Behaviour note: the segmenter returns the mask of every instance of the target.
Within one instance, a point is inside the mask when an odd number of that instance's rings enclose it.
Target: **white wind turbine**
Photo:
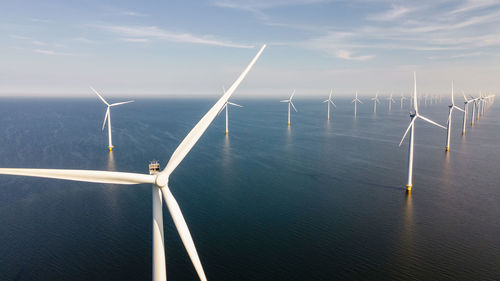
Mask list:
[[[0,174],[18,175],[69,180],[100,183],[119,184],[140,184],[147,183],[152,184],[153,204],[152,208],[153,238],[153,281],[166,281],[166,274],[165,255],[163,231],[162,196],[165,201],[178,232],[198,275],[201,281],[207,280],[188,227],[184,219],[178,204],[168,187],[169,177],[197,142],[247,74],[261,54],[266,46],[264,44],[257,54],[228,90],[192,129],[176,149],[164,169],[159,172],[159,163],[150,163],[150,174],[129,173],[119,172],[88,170],[44,169],[0,168]]]
[[[362,101],[358,99],[358,93],[356,90],[356,94],[355,97],[352,101],[353,104],[354,102],[354,114],[355,118],[357,114],[357,104],[358,102],[362,104],[363,103]]]
[[[374,98],[370,98],[374,101],[374,113],[376,113],[376,106],[378,102],[380,105],[380,102],[378,98],[378,92],[377,92],[375,97]]]
[[[408,127],[403,136],[399,145],[400,147],[408,132],[410,132],[409,139],[408,163],[408,176],[407,180],[406,189],[410,192],[412,188],[413,170],[413,159],[414,141],[415,131],[414,133],[415,120],[419,118],[425,121],[442,128],[446,129],[445,127],[419,114],[418,111],[417,91],[416,84],[416,74],[414,71],[414,86],[413,101],[415,113],[410,111],[410,115],[411,121]]]
[[[447,123],[447,137],[446,142],[445,151],[449,151],[450,141],[451,130],[452,116],[453,109],[458,109],[456,110],[465,111],[463,110],[454,104],[454,91],[453,80],[452,82],[451,100],[451,104],[447,107],[449,107],[449,113]]]
[[[328,106],[327,109],[327,120],[330,120],[330,104],[332,104],[335,108],[336,106],[333,101],[332,99],[333,89],[331,89],[331,91],[327,100],[323,101],[324,104],[326,102]]]
[[[465,93],[462,90],[464,100],[463,117],[462,134],[463,135],[465,135],[466,129],[466,124],[468,108],[468,103],[474,100],[468,100],[466,97]]]
[[[401,111],[403,108],[403,101],[407,98],[402,94],[401,93],[400,103],[401,107]]]
[[[471,100],[469,100],[469,102],[473,102],[472,112],[471,119],[471,126],[475,125],[474,124],[475,117],[475,113],[477,105],[477,98],[474,98],[471,94],[470,96]]]
[[[292,101],[293,97],[295,93],[295,89],[294,89],[289,99],[287,100],[282,100],[279,102],[284,102],[288,103],[288,126],[290,126],[290,114],[291,108],[289,107],[293,107],[293,108],[297,113],[297,110],[294,105]]]
[[[388,111],[391,111],[391,107],[392,103],[395,103],[395,99],[394,101],[393,96],[392,92],[388,98],[387,97],[388,103]]]
[[[243,106],[227,101],[226,102],[223,107],[219,112],[218,114],[220,114],[221,111],[225,109],[225,122],[226,128],[225,132],[227,136],[228,132],[228,104],[231,105],[239,107],[243,107]],[[225,90],[223,87],[223,91],[225,94]]]
[[[134,102],[133,100],[124,102],[121,102],[110,104],[93,88],[91,86],[90,89],[102,100],[105,105],[106,103],[107,109],[105,115],[104,121],[103,122],[102,129],[103,131],[106,124],[106,120],[107,120],[108,132],[108,145],[109,151],[112,151],[113,147],[112,142],[112,136],[110,110],[111,107],[115,106],[129,103]]]

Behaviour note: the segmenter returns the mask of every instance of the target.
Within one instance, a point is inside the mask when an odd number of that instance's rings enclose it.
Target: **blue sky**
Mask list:
[[[144,96],[218,96],[224,84],[227,88],[265,42],[268,48],[238,91],[239,96],[287,96],[292,89],[297,89],[297,96],[328,95],[330,87],[339,95],[352,95],[357,90],[363,95],[372,95],[377,91],[399,94],[408,91],[412,84],[412,72],[417,71],[419,91],[426,93],[449,93],[452,78],[458,90],[476,93],[481,89],[495,92],[499,89],[500,59],[500,1],[492,0],[470,1],[399,1],[365,0],[339,1],[317,0],[265,0],[149,1],[3,1],[0,5],[0,96],[82,96],[93,95],[87,86],[93,86],[107,96],[139,97]]]

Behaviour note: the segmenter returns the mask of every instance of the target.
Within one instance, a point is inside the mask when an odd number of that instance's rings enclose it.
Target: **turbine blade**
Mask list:
[[[172,155],[164,170],[161,173],[171,174],[189,152],[206,130],[216,116],[218,111],[224,106],[233,93],[237,88],[260,56],[266,46],[265,43],[249,64],[223,96],[218,100],[215,104],[192,129],[176,149]]]
[[[282,100],[279,102],[290,102],[290,100]]]
[[[104,130],[108,116],[109,116],[109,110],[110,112],[109,107],[109,105],[105,114],[105,116],[102,127],[102,131]]]
[[[334,102],[330,100],[330,102],[336,109],[336,106]]]
[[[443,126],[423,116],[419,115],[417,115],[417,117],[423,119],[423,120],[428,122],[432,124],[442,128],[445,129],[447,128]]]
[[[289,100],[291,101],[292,100],[295,93],[295,89],[294,89],[291,96]]]
[[[460,111],[464,112],[465,111],[461,108],[455,105],[454,104],[454,108],[455,108]]]
[[[230,102],[228,102],[228,104],[239,107],[244,107],[241,105]]]
[[[114,106],[130,103],[135,101],[133,100],[129,100],[131,101],[122,102],[114,103],[109,106]]]
[[[297,110],[291,100],[290,103],[293,108],[297,113],[298,111]]]
[[[217,114],[217,116],[224,110],[227,105],[227,102],[219,111]]]
[[[415,118],[412,118],[412,120],[409,125],[402,138],[399,144],[400,147],[402,143],[410,129],[414,124],[415,120]]]
[[[0,174],[14,175],[36,177],[61,179],[66,180],[100,183],[119,184],[138,184],[147,183],[154,184],[155,182],[156,176],[152,175],[135,173],[114,172],[108,171],[86,170],[53,169],[40,169],[18,168],[0,168]]]
[[[415,111],[416,114],[418,114],[418,102],[417,97],[416,76],[416,72],[414,72],[414,87],[413,100],[413,104]]]
[[[108,107],[109,105],[109,104],[96,90],[92,87],[89,88],[104,102]]]
[[[205,281],[207,280],[200,260],[195,246],[189,230],[181,211],[179,206],[169,189],[168,186],[164,186],[161,190],[166,204],[171,215],[177,230],[183,243],[186,250],[201,281]]]
[[[324,100],[326,101],[322,101],[324,102],[322,103],[329,102],[329,100]]]

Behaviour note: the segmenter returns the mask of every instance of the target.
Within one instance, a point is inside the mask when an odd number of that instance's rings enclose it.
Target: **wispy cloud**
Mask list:
[[[339,58],[347,60],[364,61],[372,59],[376,56],[372,55],[356,56],[353,56],[351,52],[346,50],[339,50],[335,52],[337,58]]]
[[[369,21],[370,20],[379,21],[390,21],[401,18],[403,16],[413,11],[414,9],[408,7],[402,6],[391,6],[393,7],[389,10],[385,12],[368,16]]]
[[[149,43],[150,41],[149,39],[145,38],[120,38],[121,41],[135,43]]]
[[[121,36],[125,36],[130,39],[137,38],[142,40],[146,39],[153,40],[162,40],[179,43],[184,43],[201,44],[237,48],[253,48],[253,45],[240,44],[214,38],[213,36],[198,36],[188,33],[178,33],[169,31],[153,26],[128,26],[108,25],[103,26],[97,26],[100,28],[117,34]]]
[[[36,53],[44,55],[53,56],[87,56],[82,54],[66,53],[57,51],[49,49],[34,49],[33,51]]]

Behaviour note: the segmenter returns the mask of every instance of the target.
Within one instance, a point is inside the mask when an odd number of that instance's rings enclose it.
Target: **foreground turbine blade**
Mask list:
[[[102,130],[104,130],[107,119],[109,115],[109,107],[108,107],[106,112],[105,115],[104,122],[103,120]]]
[[[111,104],[110,106],[115,106],[125,104],[134,102],[134,100],[129,100],[131,101],[120,102]]]
[[[156,176],[152,175],[135,173],[113,172],[107,171],[85,170],[54,169],[38,169],[16,168],[0,168],[0,174],[16,175],[25,176],[48,178],[88,182],[116,184],[138,184],[147,183],[154,184]]]
[[[207,280],[200,260],[195,246],[189,230],[178,204],[167,186],[160,189],[161,190],[167,206],[171,215],[178,232],[186,250],[187,250],[189,256],[201,281],[205,281]]]
[[[164,170],[159,174],[165,174],[170,175],[189,152],[199,139],[217,115],[217,113],[226,103],[230,97],[243,80],[255,63],[267,45],[263,45],[257,54],[246,68],[240,75],[229,89],[203,117],[195,126],[184,139],[177,148],[172,155]]]
[[[109,104],[96,90],[92,87],[89,88],[104,102],[108,107],[109,105]]]
[[[444,129],[448,129],[447,128],[427,118],[423,116],[419,115],[416,116],[416,117],[428,122],[432,124],[440,127]]]
[[[291,100],[290,103],[293,108],[297,113],[298,111],[297,110]]]
[[[399,144],[400,147],[410,129],[414,124],[416,118],[413,118],[413,119],[410,123],[401,140]]]

